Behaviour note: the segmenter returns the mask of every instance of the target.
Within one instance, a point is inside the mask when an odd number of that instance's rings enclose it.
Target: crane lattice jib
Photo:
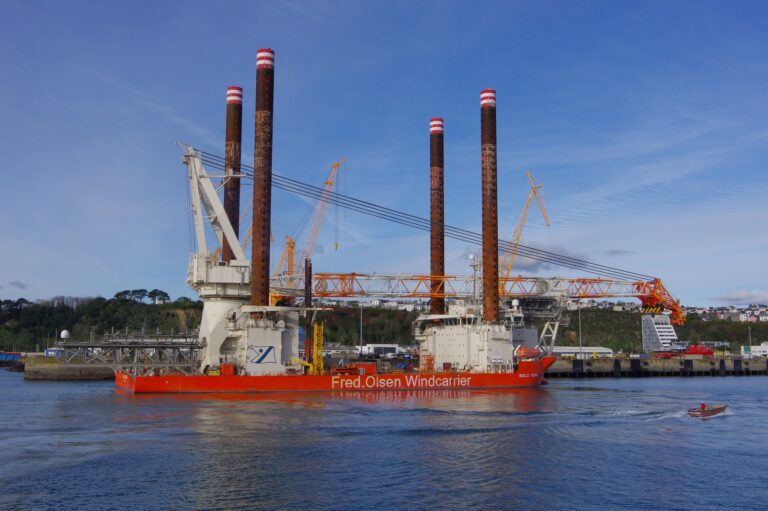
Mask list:
[[[501,278],[509,277],[516,259],[523,229],[526,222],[530,206],[534,198],[535,198],[540,211],[546,225],[549,227],[550,223],[543,200],[539,192],[542,188],[542,185],[536,185],[531,173],[526,173],[530,184],[531,190],[522,210],[519,221],[513,233],[511,241],[512,247],[512,252],[504,253],[501,264]]]
[[[305,260],[311,257],[315,245],[329,205],[331,201],[332,194],[336,183],[337,173],[340,166],[346,159],[342,159],[333,164],[328,177],[324,183],[323,190],[320,197],[304,249],[299,264],[299,268],[303,268]]]
[[[285,235],[285,244],[284,249],[274,269],[272,276],[273,278],[284,272],[290,275],[295,273],[295,241],[291,236]],[[285,270],[282,269],[285,265]]]
[[[480,284],[471,276],[439,276],[408,274],[314,273],[313,278],[313,295],[322,298],[394,298],[420,299],[443,298],[464,298],[474,296]],[[644,307],[662,308],[670,313],[671,323],[678,325],[683,324],[685,319],[679,301],[674,299],[658,279],[651,281],[623,281],[594,278],[548,278],[516,276],[499,278],[499,294],[501,298],[519,298],[549,296],[576,299],[623,298],[638,298]],[[286,275],[272,280],[272,287],[286,295],[297,295],[303,291],[303,275]],[[432,282],[439,282],[439,287],[433,291]]]

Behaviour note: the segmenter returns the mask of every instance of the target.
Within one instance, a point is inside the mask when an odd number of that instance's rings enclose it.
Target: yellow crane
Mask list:
[[[343,158],[332,164],[330,173],[324,183],[324,187],[313,218],[312,225],[305,244],[298,268],[303,271],[304,263],[306,259],[311,257],[315,245],[328,208],[329,202],[337,180],[338,169],[347,158]],[[286,236],[284,249],[273,271],[272,278],[284,272],[289,275],[296,275],[295,252],[295,240],[290,236]],[[246,252],[252,237],[252,228],[249,226],[242,241],[243,251]],[[220,257],[221,249],[217,247],[212,256],[216,262]],[[251,205],[247,203],[240,216],[244,218]],[[339,249],[337,241],[334,248]],[[273,240],[272,232],[269,239]]]
[[[272,275],[273,278],[279,276],[284,266],[285,266],[287,275],[293,275],[295,272],[295,241],[291,236],[285,235],[285,246],[282,254],[276,265]]]
[[[347,158],[343,158],[333,164],[327,179],[325,180],[322,194],[316,208],[309,234],[306,242],[303,251],[299,264],[300,271],[303,271],[304,263],[306,259],[311,258],[312,253],[328,208],[332,193],[336,183],[337,173],[340,166]]]
[[[531,189],[528,196],[521,213],[520,219],[513,233],[511,242],[513,246],[512,253],[506,253],[502,259],[501,264],[501,275],[504,279],[510,277],[513,265],[516,259],[519,244],[530,206],[534,198],[535,198],[540,211],[546,225],[550,227],[550,222],[544,205],[543,198],[540,191],[543,187],[542,185],[536,185],[530,171],[526,172],[530,185]]]
[[[313,325],[313,343],[311,357],[307,354],[305,354],[305,358],[310,358],[310,360],[303,360],[296,357],[292,357],[291,360],[296,364],[304,366],[308,369],[307,373],[310,375],[321,375],[325,373],[323,347],[324,349],[324,322],[320,322]]]

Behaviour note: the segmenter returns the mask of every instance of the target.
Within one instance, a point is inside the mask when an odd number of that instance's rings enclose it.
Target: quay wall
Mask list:
[[[670,376],[733,376],[768,375],[768,359],[764,358],[743,359],[741,358],[663,359],[650,358],[644,359],[610,358],[599,358],[597,359],[558,359],[548,370],[546,374],[547,378],[627,377]]]
[[[114,378],[114,371],[111,367],[102,365],[81,365],[59,364],[26,364],[24,368],[24,379],[29,380],[64,381],[110,380]]]

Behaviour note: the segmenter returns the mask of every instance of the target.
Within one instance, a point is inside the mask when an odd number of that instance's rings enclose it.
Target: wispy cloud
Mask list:
[[[21,289],[26,289],[30,286],[28,284],[17,280],[9,281],[9,285],[16,288]]]
[[[117,78],[101,71],[93,69],[87,69],[87,71],[103,83],[119,91],[135,105],[153,112],[169,122],[183,129],[182,133],[187,133],[194,137],[196,145],[203,143],[218,147],[221,141],[211,130],[200,125],[191,119],[181,115],[168,105],[168,101],[163,101],[130,84],[126,80]]]
[[[768,304],[768,291],[758,290],[737,290],[712,298],[714,301],[727,304],[738,305],[744,305],[760,303],[763,304]]]

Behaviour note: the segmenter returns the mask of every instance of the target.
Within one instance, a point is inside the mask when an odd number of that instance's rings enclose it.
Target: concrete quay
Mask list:
[[[100,380],[107,380],[114,379],[114,372],[113,368],[103,365],[81,365],[59,364],[26,364],[24,368],[24,376],[25,380],[57,381],[77,381]]]
[[[743,358],[665,359],[648,358],[644,359],[610,358],[600,358],[596,359],[559,359],[547,370],[546,378],[636,377],[663,376],[731,376],[768,375],[768,359],[764,358],[742,359]]]

